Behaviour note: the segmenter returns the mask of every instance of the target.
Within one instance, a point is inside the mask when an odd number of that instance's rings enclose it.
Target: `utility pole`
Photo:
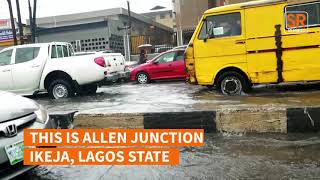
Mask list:
[[[14,42],[14,45],[18,45],[17,39],[16,35],[15,22],[13,15],[11,0],[7,0],[9,8],[10,15],[11,25]]]
[[[128,14],[129,18],[129,20],[128,18],[129,24],[128,29],[131,29],[132,24],[131,23],[131,16],[130,3],[128,0],[127,2]]]
[[[124,43],[126,44],[125,47],[127,47],[127,51],[125,51],[125,54],[128,61],[131,61],[131,42],[130,44],[131,30],[132,26],[131,22],[131,18],[130,3],[131,2],[127,1],[128,11],[128,23],[124,23],[124,27],[120,27],[116,28],[120,31],[121,30],[125,30]]]
[[[129,61],[131,61],[131,27],[132,29],[131,16],[130,3],[131,2],[127,1],[128,12],[128,16],[129,20],[127,21],[129,21],[128,26],[126,29],[127,33],[127,37],[128,49],[128,53]]]
[[[21,16],[20,7],[19,0],[16,0],[17,11],[18,21],[19,25],[18,23],[19,28],[20,38],[20,43],[23,44],[24,44],[24,35],[23,28],[21,20]]]

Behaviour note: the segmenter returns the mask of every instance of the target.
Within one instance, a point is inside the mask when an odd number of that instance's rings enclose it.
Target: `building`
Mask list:
[[[156,22],[157,22],[171,28],[173,28],[174,24],[173,11],[164,7],[160,6],[156,6],[149,11],[151,12],[140,14],[143,15],[150,18]]]
[[[247,2],[251,0],[225,0],[225,5],[233,4]]]
[[[174,26],[174,30],[177,34],[177,43],[179,46],[182,45],[187,44],[192,36],[195,29],[199,21],[202,16],[203,12],[209,9],[217,6],[217,0],[173,0],[173,7],[174,11],[173,13],[175,16],[175,20],[176,24]]]
[[[135,47],[141,44],[135,44],[131,49],[127,39],[129,37],[128,33],[133,38],[137,36],[149,37],[144,39],[149,39],[149,42],[161,44],[163,43],[172,41],[173,29],[156,22],[151,19],[141,15],[131,12],[131,18],[129,18],[127,10],[122,8],[113,8],[104,10],[89,12],[73,14],[39,18],[37,20],[37,24],[38,28],[37,33],[37,42],[48,42],[59,41],[70,42],[74,46],[76,51],[99,51],[108,49],[128,55],[132,49],[136,51]],[[130,33],[125,27],[128,27],[130,20],[132,24]]]
[[[12,29],[11,23],[10,19],[0,19],[0,50],[7,47],[12,46],[14,45],[14,41]],[[23,24],[24,40],[24,42],[28,42],[28,39],[30,39],[30,27]],[[15,25],[17,37],[17,41],[19,45],[20,43],[20,35],[18,27],[18,24],[15,20]]]
[[[250,0],[173,0],[173,7],[174,11],[173,14],[175,14],[175,21],[174,30],[177,34],[177,41],[178,45],[180,45],[187,44],[191,38],[195,29],[201,18],[203,13],[207,10],[211,8],[212,8],[225,5],[249,1]]]

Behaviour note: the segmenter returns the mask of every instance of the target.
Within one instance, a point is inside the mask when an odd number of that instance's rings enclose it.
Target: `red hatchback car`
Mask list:
[[[131,70],[131,80],[136,81],[139,83],[144,84],[148,83],[152,80],[169,79],[180,79],[185,78],[187,77],[187,73],[185,69],[184,50],[174,50],[172,51],[168,51],[159,55],[153,59],[144,64],[142,64],[138,66]]]

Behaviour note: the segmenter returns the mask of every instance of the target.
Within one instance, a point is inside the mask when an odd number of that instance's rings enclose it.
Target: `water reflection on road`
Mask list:
[[[183,82],[164,82],[144,85],[132,83],[122,84],[118,84],[111,86],[106,86],[99,89],[98,94],[94,96],[76,97],[71,99],[57,100],[51,100],[45,96],[37,96],[32,98],[49,109],[50,112],[63,111],[72,111],[76,110],[82,113],[133,113],[156,112],[175,112],[201,110],[211,110],[219,108],[242,107],[246,108],[255,107],[276,107],[316,106],[320,106],[320,84],[316,85],[298,86],[287,86],[275,88],[262,88],[254,89],[251,93],[236,97],[223,96],[215,91],[209,91],[206,87],[190,85]]]
[[[196,148],[181,148],[181,165],[177,166],[64,166],[41,166],[26,175],[23,179],[68,179],[72,180],[79,179],[89,180],[112,179],[186,179],[310,179],[320,179],[320,134],[313,134],[275,135],[271,134],[265,135],[253,135],[207,134],[205,146]],[[237,106],[244,107],[273,107],[320,106],[320,85],[302,86],[294,86],[275,88],[261,88],[255,89],[249,94],[237,97],[229,97],[223,96],[213,91],[208,91],[206,87],[189,85],[182,82],[162,83],[143,85],[139,85],[131,83],[104,87],[99,89],[99,93],[94,96],[80,97],[64,100],[51,100],[44,96],[32,97],[51,111],[72,111],[77,110],[83,113],[97,113],[168,112],[202,110],[213,110],[219,108],[225,108]]]
[[[205,146],[199,147],[181,148],[180,166],[96,166],[92,167],[88,166],[83,166],[79,167],[75,166],[40,166],[25,176],[24,179],[68,179],[72,180],[79,179],[89,180],[112,179],[166,179],[244,179],[316,179],[320,177],[320,134],[313,134],[275,135],[271,134],[265,135],[256,135],[206,134]]]

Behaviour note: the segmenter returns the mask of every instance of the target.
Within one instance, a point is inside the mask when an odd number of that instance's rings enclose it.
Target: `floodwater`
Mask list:
[[[32,98],[47,108],[52,113],[59,111],[78,111],[81,113],[97,113],[101,114],[108,113],[133,113],[156,112],[173,112],[198,111],[238,107],[250,108],[251,107],[270,107],[279,108],[283,107],[320,106],[320,84],[310,85],[288,86],[255,88],[251,93],[236,97],[230,97],[221,95],[214,90],[209,91],[206,87],[190,85],[183,82],[163,82],[144,85],[134,84],[136,83],[119,84],[104,87],[99,89],[97,94],[93,96],[75,97],[71,99],[57,100],[51,100],[45,95],[40,95]]]
[[[179,166],[54,166],[40,166],[22,177],[27,180],[42,179],[90,180],[119,179],[137,180],[144,179],[163,179],[167,180],[174,179],[219,179],[281,179],[285,180],[302,179],[320,179],[320,134],[293,134],[289,135],[273,134],[254,135],[236,134],[207,134],[204,147],[192,147],[180,149],[181,154]],[[140,85],[132,83],[107,86],[99,89],[97,95],[63,100],[51,100],[45,96],[41,95],[32,98],[47,108],[53,113],[57,111],[78,111],[82,113],[132,113],[155,112],[168,112],[210,110],[219,108],[242,107],[248,108],[253,107],[273,107],[278,108],[287,107],[320,106],[320,85],[269,87],[256,88],[251,93],[236,97],[227,97],[213,91],[209,91],[206,87],[189,85],[182,82],[166,82],[144,85]]]
[[[27,180],[42,179],[98,180],[111,179],[137,180],[144,179],[148,180],[165,179],[163,180],[178,179],[194,180],[201,179],[215,179],[219,180],[226,179],[281,179],[285,180],[304,179],[320,179],[320,134],[297,134],[285,135],[273,134],[255,135],[233,134],[206,134],[205,146],[201,147],[180,148],[180,166],[79,166],[40,166],[22,177]]]

